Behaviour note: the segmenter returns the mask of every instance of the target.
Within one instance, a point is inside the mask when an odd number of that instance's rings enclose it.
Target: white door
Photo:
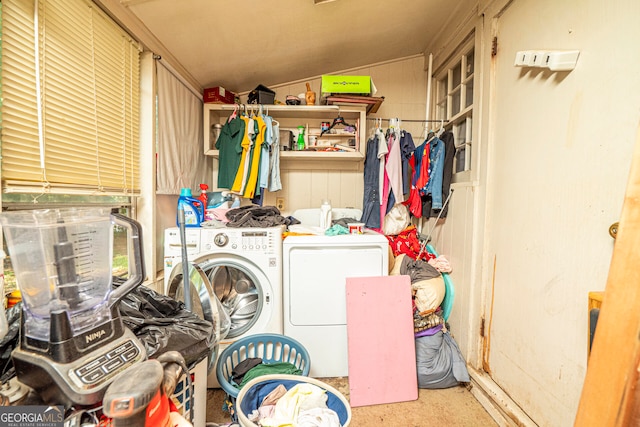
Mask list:
[[[497,20],[497,55],[493,59],[491,130],[489,134],[487,222],[483,264],[486,274],[484,365],[494,381],[540,426],[568,426],[573,425],[586,368],[588,291],[604,289],[613,245],[607,229],[620,215],[640,108],[640,67],[637,56],[630,61],[629,52],[636,51],[639,38],[637,2],[624,2],[535,0],[514,0]],[[577,49],[581,51],[576,69],[570,72],[514,67],[515,52],[529,49]]]

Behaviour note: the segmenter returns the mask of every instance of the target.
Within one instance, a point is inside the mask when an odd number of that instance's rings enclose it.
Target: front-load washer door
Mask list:
[[[208,254],[195,259],[194,263],[198,264],[209,279],[212,289],[230,318],[230,330],[225,339],[235,339],[249,332],[256,333],[265,332],[264,328],[274,314],[274,297],[272,287],[264,273],[252,262],[246,258],[228,254]]]
[[[189,281],[191,285],[191,312],[195,314],[199,317],[209,322],[213,325],[213,347],[208,362],[208,372],[212,371],[218,355],[220,339],[224,337],[228,332],[226,324],[225,331],[221,330],[222,324],[221,311],[222,309],[215,299],[214,293],[207,276],[197,264],[189,263],[188,269]],[[169,278],[167,290],[167,295],[175,300],[185,302],[184,294],[183,267],[182,263],[178,263]]]

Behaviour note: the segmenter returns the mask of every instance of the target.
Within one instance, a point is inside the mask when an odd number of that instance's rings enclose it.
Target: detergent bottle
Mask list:
[[[332,225],[332,209],[330,200],[326,199],[323,199],[320,209],[320,228],[323,230],[328,230]]]
[[[190,188],[182,188],[178,201],[178,211],[181,207],[184,211],[184,215],[185,227],[200,227],[204,217],[204,206],[200,200],[193,197]],[[176,218],[177,225],[180,226],[179,221],[179,217]]]

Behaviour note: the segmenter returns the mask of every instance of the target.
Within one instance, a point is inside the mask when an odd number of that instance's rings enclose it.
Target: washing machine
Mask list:
[[[181,263],[182,257],[182,247],[180,233],[178,226],[165,229],[164,237],[164,295],[168,294],[168,286],[169,278],[176,265]],[[194,228],[188,227],[184,229],[187,249],[187,256],[189,260],[193,260],[193,256],[200,252],[201,227]]]
[[[282,288],[282,240],[283,226],[264,228],[199,228],[200,236],[197,251],[187,257],[198,272],[198,281],[204,282],[207,292],[198,292],[203,307],[214,305],[213,296],[218,299],[230,319],[230,326],[227,336],[220,341],[218,354],[235,341],[248,335],[263,333],[283,333]],[[170,295],[182,286],[182,267],[181,260],[174,256],[169,263],[167,256],[172,257],[171,239],[165,239],[165,250],[169,247],[169,255],[165,255],[165,290]],[[207,384],[209,388],[219,387],[214,370],[209,374]],[[168,236],[174,236],[168,230]]]

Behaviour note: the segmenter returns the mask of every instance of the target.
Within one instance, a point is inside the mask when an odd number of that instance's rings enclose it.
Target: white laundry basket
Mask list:
[[[207,360],[206,358],[197,364],[189,371],[190,379],[193,384],[193,392],[190,386],[190,382],[185,375],[179,381],[173,395],[174,401],[179,411],[187,421],[191,422],[194,427],[205,427],[206,423],[207,387]],[[191,418],[191,409],[193,406],[193,418]]]
[[[342,427],[349,426],[351,419],[351,408],[349,403],[345,396],[333,387],[316,379],[303,376],[280,374],[275,374],[271,375],[266,375],[255,378],[247,383],[239,392],[236,402],[236,409],[240,426],[245,427],[260,427],[249,419],[248,417],[270,391],[277,387],[279,384],[283,384],[287,390],[299,383],[307,383],[315,385],[325,390],[328,396],[327,404],[328,408],[334,410],[338,415]]]

